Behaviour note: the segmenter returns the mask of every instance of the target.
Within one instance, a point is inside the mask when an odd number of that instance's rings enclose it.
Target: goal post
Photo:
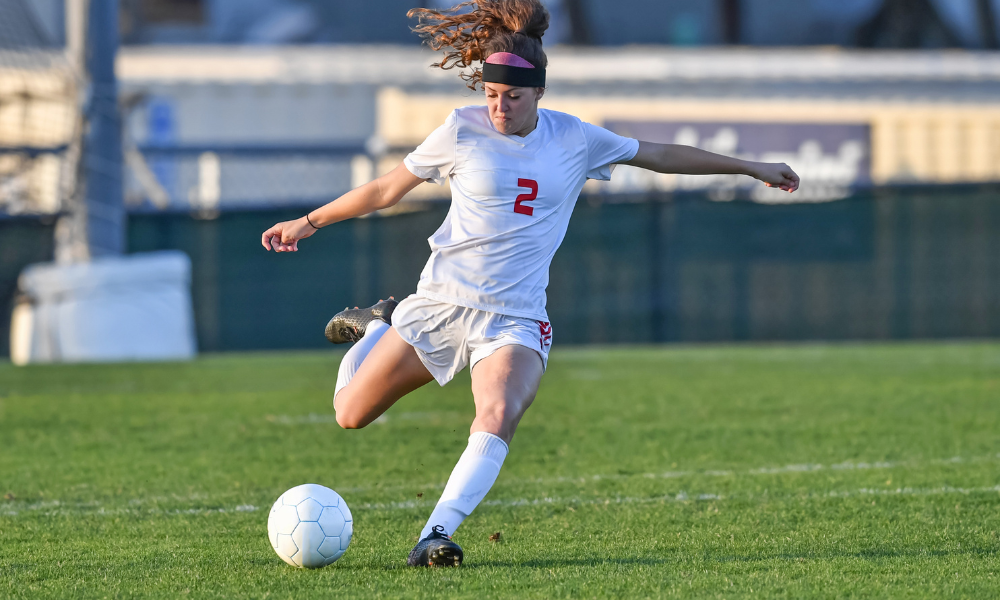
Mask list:
[[[90,257],[119,255],[125,252],[125,230],[126,222],[123,197],[123,177],[122,128],[115,71],[115,59],[119,44],[118,22],[119,0],[89,0],[86,42],[85,41],[88,99],[83,117],[86,125],[82,151],[82,162],[85,191],[82,209],[85,213],[86,243]]]
[[[0,0],[0,218],[19,215],[55,223],[54,262],[37,262],[21,268],[11,316],[10,355],[14,364],[140,360],[175,360],[192,358],[197,350],[190,291],[191,261],[183,251],[168,251],[125,254],[126,217],[124,208],[122,126],[114,64],[118,48],[118,0],[65,0],[66,45],[54,43],[33,13],[32,0]]]
[[[125,248],[121,123],[114,67],[118,43],[118,0],[65,0],[66,44],[52,39],[52,26],[44,27],[30,0],[3,0],[0,4],[0,218],[13,216],[57,219],[54,255],[59,263],[82,262],[94,257],[121,254]]]
[[[72,152],[80,130],[79,75],[71,66],[63,49],[48,37],[27,0],[4,0],[0,5],[0,212],[4,215],[55,215],[64,211],[77,188],[77,162],[73,159]]]

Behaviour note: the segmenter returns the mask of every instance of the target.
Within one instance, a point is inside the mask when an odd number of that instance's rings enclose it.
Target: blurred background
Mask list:
[[[802,188],[793,195],[769,190],[742,176],[667,176],[621,167],[610,182],[588,182],[551,273],[548,308],[558,344],[1000,337],[1000,0],[550,0],[548,92],[540,104],[635,138],[695,146],[753,160],[788,162],[802,177]],[[451,72],[429,68],[436,55],[421,46],[405,14],[417,0],[0,0],[0,309],[0,355],[9,355],[11,313],[34,310],[34,326],[21,318],[21,344],[38,345],[74,324],[54,313],[50,333],[40,332],[41,305],[68,291],[19,276],[32,263],[74,266],[95,260],[175,249],[191,259],[179,277],[189,284],[198,351],[323,347],[323,325],[339,309],[412,293],[429,249],[425,241],[448,212],[449,189],[425,184],[391,211],[333,226],[305,242],[295,255],[275,255],[260,248],[260,233],[274,222],[296,217],[393,167],[457,106],[485,103]]]

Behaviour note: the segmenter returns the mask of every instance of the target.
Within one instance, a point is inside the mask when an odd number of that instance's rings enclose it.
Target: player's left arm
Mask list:
[[[754,162],[717,154],[689,146],[640,141],[638,151],[634,158],[620,164],[625,164],[663,173],[700,175],[721,174],[741,174],[753,177],[763,182],[770,187],[776,187],[789,192],[795,191],[799,186],[799,177],[787,164]]]
[[[277,252],[298,251],[297,242],[313,235],[318,229],[327,225],[367,214],[393,206],[399,202],[408,192],[425,181],[412,174],[402,162],[394,170],[352,190],[325,205],[314,210],[301,218],[276,224],[262,234],[261,243],[265,249]]]

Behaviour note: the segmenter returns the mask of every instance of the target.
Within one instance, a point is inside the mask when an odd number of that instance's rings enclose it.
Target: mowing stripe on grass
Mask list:
[[[1000,493],[1000,484],[989,487],[964,488],[948,486],[934,488],[904,488],[886,489],[862,488],[844,491],[809,491],[797,494],[731,494],[727,496],[711,493],[689,494],[683,490],[675,494],[646,497],[624,497],[620,496],[604,498],[558,497],[547,497],[531,499],[501,499],[483,501],[481,506],[505,508],[546,505],[588,505],[641,504],[698,501],[716,501],[735,500],[754,501],[799,499],[804,500],[834,499],[864,496],[933,496],[949,494],[965,495],[991,493]],[[253,505],[239,505],[231,507],[199,507],[183,509],[144,509],[133,506],[119,507],[107,507],[89,503],[65,504],[58,501],[49,501],[21,507],[17,510],[9,509],[0,511],[0,517],[33,516],[78,516],[82,515],[105,516],[134,515],[141,516],[168,515],[210,515],[255,512],[260,508]],[[392,511],[430,508],[436,504],[433,500],[408,501],[389,503],[361,503],[354,506],[352,510]]]
[[[22,507],[17,510],[9,509],[0,511],[0,517],[29,516],[35,515],[48,517],[59,516],[79,516],[84,515],[107,516],[134,515],[190,515],[223,514],[255,512],[259,507],[247,504],[228,507],[206,507],[170,509],[158,509],[154,508],[142,509],[134,506],[116,507],[109,507],[88,503],[73,504],[56,501],[51,501]]]
[[[480,506],[509,507],[547,505],[589,505],[634,504],[698,501],[785,499],[809,499],[846,498],[860,496],[930,496],[948,494],[972,494],[1000,492],[1000,485],[989,487],[961,488],[946,486],[935,488],[899,488],[888,490],[865,488],[847,491],[831,491],[825,492],[809,491],[804,494],[779,495],[771,494],[754,496],[739,494],[725,496],[710,493],[692,494],[682,491],[674,495],[670,494],[650,497],[626,497],[592,498],[569,497],[565,498],[551,497],[534,499],[488,500],[482,502]],[[394,503],[368,503],[359,505],[358,510],[404,510],[434,506],[434,501],[406,501]]]
[[[660,473],[618,474],[599,474],[586,476],[500,480],[494,487],[498,489],[523,484],[544,485],[558,483],[580,483],[637,478],[658,479],[669,479],[685,477],[730,477],[738,474],[755,475],[774,475],[815,472],[825,470],[853,470],[886,469],[901,467],[917,467],[928,464],[947,465],[981,462],[1000,459],[999,454],[973,457],[955,457],[925,461],[871,462],[854,462],[844,461],[827,466],[820,464],[796,464],[777,467],[761,467],[741,471],[719,470],[693,471],[672,471]],[[198,493],[184,496],[153,496],[128,500],[129,507],[106,507],[97,502],[69,502],[57,500],[40,501],[19,506],[15,503],[0,508],[0,516],[16,516],[20,513],[54,516],[62,514],[163,514],[206,514],[256,511],[257,507],[250,505],[239,505],[229,508],[196,508],[167,510],[155,508],[141,509],[141,505],[170,502],[197,501],[212,502],[207,495]],[[338,489],[343,494],[368,492],[376,490],[384,492],[399,489],[443,489],[444,483],[418,485],[369,486]],[[368,503],[359,505],[361,509],[408,509],[434,506],[435,502],[427,500],[392,503]],[[572,498],[498,501],[485,501],[483,505],[512,506],[553,503],[558,504],[578,502]],[[690,499],[682,490],[673,500],[696,500],[722,499],[722,495],[709,493],[697,495]],[[889,493],[907,495],[927,495],[909,488],[902,488],[892,492],[869,490],[865,493]],[[618,500],[600,500],[581,502],[595,504],[610,502],[638,502],[642,498]],[[831,492],[825,497],[848,497],[861,492]],[[966,493],[961,488],[937,488],[942,490]],[[973,488],[969,491],[992,491],[996,488]],[[811,497],[817,492],[808,492]],[[490,504],[500,502],[510,504]]]
[[[970,457],[954,457],[943,459],[897,461],[857,462],[843,461],[829,465],[817,464],[795,464],[776,467],[762,467],[739,471],[731,470],[676,471],[636,473],[632,474],[600,474],[580,476],[568,476],[545,478],[502,478],[494,485],[494,489],[526,484],[543,485],[563,483],[584,483],[600,481],[613,481],[637,478],[654,479],[671,479],[687,477],[730,477],[738,475],[774,475],[815,472],[828,470],[841,471],[888,469],[904,467],[913,468],[928,465],[951,465],[1000,460],[999,454]],[[361,493],[375,491],[383,492],[403,489],[407,490],[420,489],[444,489],[445,482],[424,484],[380,486],[363,486],[338,488],[344,493]]]

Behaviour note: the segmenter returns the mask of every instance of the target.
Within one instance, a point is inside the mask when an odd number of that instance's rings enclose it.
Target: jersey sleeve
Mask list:
[[[443,185],[455,167],[456,154],[457,122],[456,113],[453,111],[441,126],[436,129],[413,151],[405,157],[403,163],[410,172],[419,178],[432,181],[439,185]]]
[[[613,164],[630,160],[635,157],[639,147],[638,140],[621,136],[606,129],[581,121],[586,139],[588,151],[587,179],[610,180]]]

